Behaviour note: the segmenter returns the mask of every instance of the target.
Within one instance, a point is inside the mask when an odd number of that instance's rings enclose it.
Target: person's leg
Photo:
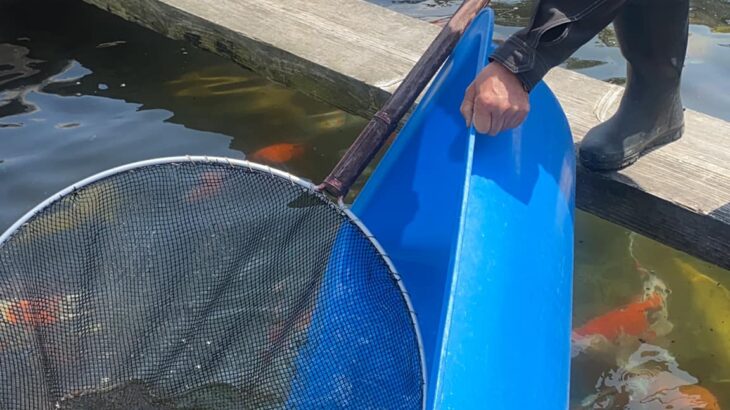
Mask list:
[[[687,47],[689,0],[631,0],[624,5],[614,21],[614,27],[624,56],[628,62],[626,89],[617,113],[606,122],[590,130],[580,145],[579,157],[585,167],[595,170],[616,170],[632,164],[644,153],[680,138],[683,131],[683,109],[680,96],[680,79]]]

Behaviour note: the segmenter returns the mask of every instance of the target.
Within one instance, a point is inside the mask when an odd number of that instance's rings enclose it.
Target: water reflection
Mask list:
[[[216,155],[239,158],[276,143],[302,144],[303,154],[277,166],[314,180],[323,178],[363,125],[363,119],[346,114],[327,105],[268,81],[219,57],[188,47],[187,43],[171,41],[78,1],[63,0],[50,3],[39,1],[0,2],[0,194],[0,231],[49,195],[79,180],[111,167],[150,158],[175,155]]]

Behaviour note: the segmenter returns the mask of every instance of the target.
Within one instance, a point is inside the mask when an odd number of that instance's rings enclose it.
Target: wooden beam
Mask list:
[[[224,56],[265,76],[352,113],[370,117],[395,89],[438,32],[435,26],[359,0],[83,0],[110,12],[175,39],[185,39],[196,46]],[[730,123],[687,109],[685,138],[648,155],[628,169],[615,173],[593,173],[578,167],[577,207],[730,270]],[[567,70],[556,68],[545,79],[560,101],[568,116],[577,144],[588,130],[610,115],[617,105],[622,88]]]
[[[686,132],[682,139],[647,155],[635,164],[619,172],[595,173],[578,166],[577,207],[730,270],[730,122],[687,109],[685,114]],[[617,108],[623,88],[563,69],[555,69],[546,77],[546,81],[556,94],[568,117],[576,144],[580,141],[589,129],[608,118]]]

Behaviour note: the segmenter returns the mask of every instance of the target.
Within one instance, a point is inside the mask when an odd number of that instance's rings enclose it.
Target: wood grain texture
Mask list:
[[[594,173],[578,166],[577,199],[578,207],[730,270],[730,123],[698,112],[686,110],[686,132],[682,139],[649,154],[632,166],[618,172],[608,173]],[[560,101],[569,119],[575,142],[578,143],[589,129],[610,116],[617,107],[623,88],[593,79],[575,72],[555,69],[545,79]]]
[[[83,0],[175,39],[186,39],[194,45],[220,54],[269,78],[355,114],[370,118],[388,98],[439,32],[439,27],[357,0]],[[648,155],[622,172],[597,174],[578,167],[577,203],[578,207],[730,270],[730,123],[687,109],[685,138]],[[546,76],[546,81],[560,101],[569,119],[576,144],[588,130],[610,115],[619,101],[622,88],[565,69],[554,69]]]

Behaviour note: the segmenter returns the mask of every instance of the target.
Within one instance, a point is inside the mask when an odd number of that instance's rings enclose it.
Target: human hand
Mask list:
[[[472,125],[472,119],[477,132],[494,136],[502,131],[519,126],[525,119],[529,111],[529,95],[524,89],[520,80],[514,74],[498,63],[492,62],[486,66],[466,90],[465,97],[461,106],[461,112],[465,119],[468,127]]]

